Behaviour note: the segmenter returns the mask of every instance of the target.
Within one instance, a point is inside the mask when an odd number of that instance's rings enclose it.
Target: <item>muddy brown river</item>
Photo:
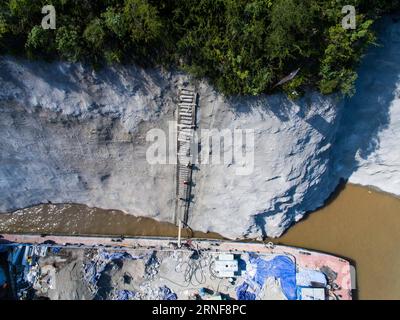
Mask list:
[[[400,238],[400,199],[365,188],[352,185],[346,185],[327,203],[325,207],[311,214],[305,219],[293,227],[279,239],[273,239],[274,243],[290,245],[327,252],[347,258],[355,264],[357,272],[358,299],[400,299],[400,252],[399,248]],[[17,211],[12,214],[0,214],[0,233],[44,233],[92,235],[96,234],[107,235],[166,236],[177,236],[177,229],[173,224],[162,223],[146,218],[137,218],[118,211],[95,209],[80,205],[71,205],[44,205]],[[195,232],[184,230],[183,235],[194,237],[221,238],[218,234]]]

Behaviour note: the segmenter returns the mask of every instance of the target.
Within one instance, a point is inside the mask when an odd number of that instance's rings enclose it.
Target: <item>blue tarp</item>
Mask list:
[[[84,269],[85,279],[94,285],[96,285],[102,273],[106,267],[108,263],[114,260],[131,259],[137,259],[137,257],[132,257],[129,253],[125,252],[113,252],[101,251],[99,253],[100,259],[97,261],[91,261],[84,265]]]
[[[244,282],[243,284],[239,286],[236,290],[237,299],[240,300],[254,300],[256,299],[256,295],[253,293],[248,291],[249,285],[248,283]]]
[[[102,269],[97,272],[96,267],[96,262],[92,261],[84,265],[84,270],[85,278],[92,284],[96,284],[101,274]]]
[[[5,272],[1,266],[0,267],[0,287],[3,286],[6,282],[7,281]]]
[[[256,273],[252,281],[256,282],[261,288],[263,286],[265,281],[268,277],[272,277],[280,279],[282,290],[287,299],[292,300],[296,300],[297,296],[296,291],[296,265],[289,257],[285,256],[278,256],[270,260],[265,260],[260,257],[256,254],[252,253],[249,258],[250,263],[256,266]]]
[[[112,252],[102,251],[101,250],[100,255],[104,260],[116,260],[129,259],[133,259],[133,258],[129,253],[125,252]]]
[[[177,295],[171,291],[171,289],[166,286],[162,286],[164,287],[160,287],[160,289],[162,296],[162,300],[177,300]]]
[[[136,292],[135,291],[123,290],[119,290],[118,292],[117,290],[117,295],[116,299],[119,300],[131,300],[135,298]]]
[[[50,249],[52,253],[57,254],[61,251],[61,247],[51,247],[51,249]]]

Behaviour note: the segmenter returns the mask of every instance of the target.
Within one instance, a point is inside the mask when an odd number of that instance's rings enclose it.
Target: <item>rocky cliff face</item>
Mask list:
[[[183,74],[141,69],[132,66],[113,68],[96,71],[78,64],[29,62],[1,56],[0,64],[0,211],[8,211],[40,203],[80,203],[103,208],[118,209],[139,216],[145,216],[172,222],[175,208],[175,164],[149,164],[145,156],[151,143],[145,139],[149,129],[157,128],[169,132],[169,122],[174,120],[178,86],[189,79]],[[322,205],[342,177],[358,183],[374,185],[386,191],[399,193],[400,169],[399,145],[396,141],[400,128],[399,80],[400,24],[391,22],[389,18],[384,25],[391,31],[383,37],[385,47],[372,50],[360,72],[357,95],[348,102],[311,93],[294,103],[283,96],[263,96],[255,98],[224,98],[205,82],[196,82],[200,106],[198,114],[200,132],[205,129],[251,129],[254,133],[254,170],[245,176],[236,174],[240,165],[235,159],[221,164],[199,164],[194,174],[193,199],[188,223],[193,229],[218,232],[232,238],[247,236],[277,236],[306,213]],[[226,151],[236,146],[223,145]],[[382,182],[391,176],[391,183]],[[370,61],[381,62],[380,67]]]
[[[9,210],[49,201],[54,203],[71,202],[107,208],[116,208],[139,215],[148,215],[168,220],[174,188],[171,178],[174,174],[173,166],[149,166],[146,160],[145,134],[149,127],[163,127],[168,119],[172,117],[170,83],[157,72],[147,72],[133,68],[104,70],[98,73],[80,66],[60,63],[48,64],[17,61],[9,58],[2,58],[0,62],[1,76],[1,141],[0,187],[1,193],[0,210]]]
[[[335,148],[337,152],[335,168],[340,176],[347,178],[353,183],[375,187],[383,191],[399,196],[400,192],[400,57],[400,23],[398,17],[394,20],[390,17],[386,17],[378,26],[380,36],[377,47],[371,48],[364,58],[358,73],[358,79],[356,87],[357,92],[355,96],[345,102],[343,116],[338,133]]]
[[[158,128],[168,132],[169,121],[173,121],[179,84],[187,80],[184,75],[164,73],[156,70],[146,71],[130,67],[97,71],[78,65],[33,63],[2,57],[1,62],[1,123],[0,210],[7,211],[49,201],[55,203],[80,203],[103,208],[120,209],[133,214],[172,222],[175,209],[175,164],[149,164],[145,155],[151,143],[145,140],[148,130]],[[193,201],[188,223],[195,229],[215,231],[231,237],[260,234],[278,235],[307,210],[311,210],[322,204],[335,185],[329,178],[331,145],[337,125],[338,104],[330,98],[311,94],[295,104],[282,96],[251,98],[225,99],[206,83],[198,83],[197,88],[199,95],[199,128],[221,130],[254,129],[254,170],[245,176],[237,174],[238,165],[233,160],[219,164],[199,164],[194,176]]]
[[[312,94],[297,102],[291,102],[283,96],[275,96],[252,98],[238,98],[223,102],[214,94],[202,87],[201,119],[201,128],[227,129],[254,129],[254,169],[249,175],[237,175],[238,164],[234,161],[218,165],[202,165],[196,175],[195,196],[190,224],[201,230],[209,230],[232,236],[242,234],[252,236],[259,235],[278,236],[291,224],[301,218],[305,212],[320,207],[338,182],[332,178],[332,146],[337,128],[341,106],[340,102],[334,99]]]

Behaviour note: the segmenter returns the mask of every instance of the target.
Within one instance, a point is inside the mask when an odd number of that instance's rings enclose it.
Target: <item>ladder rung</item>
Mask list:
[[[194,119],[182,118],[181,119],[182,123],[183,121],[187,121],[191,123],[194,122],[192,120]],[[183,131],[190,132],[187,130],[189,129],[181,129],[178,131]],[[191,129],[188,130],[192,130],[193,129]]]
[[[190,92],[194,93],[194,90],[185,88],[182,88],[179,90],[183,91]]]
[[[189,94],[180,94],[179,97],[179,99],[189,99],[194,100],[195,96],[193,94],[187,95]]]
[[[190,137],[186,136],[179,136],[178,139],[179,141],[183,143],[182,145],[181,143],[181,149],[185,148],[189,148],[185,145],[190,145],[191,140]]]

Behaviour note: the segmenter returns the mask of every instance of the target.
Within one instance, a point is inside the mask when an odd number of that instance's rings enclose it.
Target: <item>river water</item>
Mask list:
[[[274,243],[284,244],[313,249],[341,256],[350,260],[355,264],[357,272],[358,299],[400,299],[400,252],[399,248],[400,238],[400,199],[365,188],[352,185],[346,185],[327,203],[325,207],[311,214],[305,219],[293,227],[279,239],[272,239]],[[92,235],[172,236],[177,236],[177,230],[174,225],[167,223],[162,223],[146,218],[137,218],[118,211],[89,208],[82,205],[45,205],[19,210],[13,213],[0,215],[0,233],[12,232],[17,233],[44,233]],[[220,238],[219,234],[194,232],[185,229],[182,236]]]

